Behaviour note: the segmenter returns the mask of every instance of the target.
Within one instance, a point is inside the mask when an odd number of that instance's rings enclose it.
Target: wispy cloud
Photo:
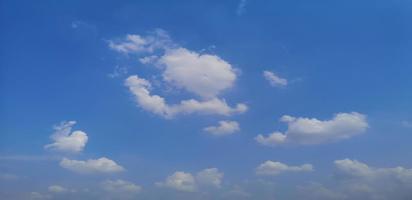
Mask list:
[[[240,0],[240,1],[237,8],[236,12],[238,16],[242,15],[246,10],[246,6],[247,0]]]

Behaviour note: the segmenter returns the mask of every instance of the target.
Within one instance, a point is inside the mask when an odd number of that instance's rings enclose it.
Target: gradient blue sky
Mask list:
[[[124,180],[139,186],[143,189],[132,196],[116,197],[116,193],[104,197],[116,199],[298,199],[296,193],[316,194],[311,190],[331,192],[313,199],[375,199],[374,191],[382,191],[381,186],[358,180],[372,189],[357,196],[346,196],[351,191],[341,188],[334,161],[348,159],[364,163],[380,172],[402,165],[409,179],[396,186],[405,195],[396,197],[389,193],[378,193],[384,199],[409,199],[412,195],[412,146],[412,25],[412,3],[406,0],[346,1],[301,0],[279,1],[249,0],[209,1],[21,1],[1,0],[0,5],[0,92],[0,195],[5,199],[47,198],[64,199],[47,188],[53,184],[72,189],[65,199],[100,199],[101,182],[107,180]],[[249,107],[246,112],[229,116],[194,114],[180,115],[168,119],[150,112],[137,105],[132,94],[124,84],[126,78],[133,75],[155,82],[162,82],[160,69],[140,63],[137,55],[125,55],[110,48],[109,42],[121,42],[127,34],[146,36],[159,29],[164,30],[174,43],[193,52],[217,56],[229,63],[236,72],[236,82],[218,96],[231,104],[244,103]],[[366,117],[368,128],[355,136],[342,140],[309,145],[292,144],[269,146],[259,144],[254,138],[259,134],[266,135],[276,131],[284,132],[288,127],[278,119],[285,115],[330,120],[338,113],[358,112]],[[218,168],[224,175],[218,192],[198,189],[194,192],[178,191],[156,184],[177,171],[194,174],[206,168]],[[57,152],[43,147],[52,142],[53,126],[68,120],[74,120],[78,123],[72,129],[87,132],[88,143],[80,153]],[[63,168],[59,164],[63,156],[76,161],[107,157],[123,167],[126,171],[110,174],[79,174]],[[313,165],[314,170],[307,172],[286,172],[273,177],[256,175],[256,167],[268,160],[296,167],[306,163]],[[174,103],[198,96],[164,83],[153,86],[153,92]],[[209,134],[202,129],[215,124],[222,120],[237,121],[241,129],[233,134],[217,137]],[[286,86],[273,87],[262,74],[266,69],[289,81]],[[376,180],[392,179],[385,176],[376,175]]]

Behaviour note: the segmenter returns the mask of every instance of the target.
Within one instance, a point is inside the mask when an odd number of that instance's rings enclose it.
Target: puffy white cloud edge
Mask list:
[[[213,126],[205,127],[203,130],[208,133],[213,135],[220,136],[226,135],[230,135],[234,133],[239,131],[240,129],[239,123],[235,121],[227,121],[221,120],[223,121],[219,121],[219,123],[217,126]]]
[[[331,142],[350,138],[364,132],[368,127],[368,123],[365,115],[355,112],[349,113],[339,113],[335,115],[333,119],[324,121],[313,118],[304,118],[300,117],[298,118],[286,115],[282,116],[281,121],[287,123],[288,128],[285,133],[275,132],[266,136],[260,134],[254,139],[260,144],[268,146],[274,146],[287,143],[310,145]]]
[[[85,147],[88,140],[88,135],[84,132],[79,130],[75,131],[72,132],[72,128],[76,123],[76,121],[63,121],[59,125],[54,127],[55,132],[51,135],[51,139],[54,140],[54,143],[46,145],[45,146],[46,149],[51,149],[64,152],[74,153],[78,153],[82,151]]]
[[[65,158],[61,159],[60,165],[61,167],[77,173],[87,174],[96,173],[114,173],[124,171],[124,168],[116,163],[116,162],[105,157],[101,157],[103,158],[95,159],[90,159],[85,161],[79,160],[72,160]]]
[[[256,168],[256,174],[259,175],[265,175],[274,176],[282,173],[291,172],[310,172],[314,170],[312,165],[310,164],[304,164],[300,166],[290,166],[286,164],[279,162],[268,160],[261,164]]]

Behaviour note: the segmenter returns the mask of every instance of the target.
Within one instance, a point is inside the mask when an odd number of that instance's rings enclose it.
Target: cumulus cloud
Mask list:
[[[66,152],[77,153],[82,151],[86,145],[88,138],[87,134],[84,132],[79,130],[71,132],[72,128],[76,123],[75,121],[63,121],[59,125],[54,127],[55,132],[51,135],[51,139],[54,140],[54,143],[46,145],[45,146],[46,149],[53,149],[59,151]]]
[[[227,116],[236,113],[241,113],[247,111],[247,106],[243,104],[237,104],[237,106],[233,108],[228,105],[225,100],[215,98],[203,101],[199,101],[194,99],[184,100],[178,104],[172,105],[167,104],[164,98],[160,96],[150,94],[150,90],[151,86],[150,82],[145,79],[141,78],[136,75],[126,78],[125,84],[129,89],[131,93],[135,96],[136,102],[142,109],[146,110],[158,115],[162,116],[166,118],[171,118],[178,114],[189,114],[193,113],[206,114],[214,114],[223,115]]]
[[[197,173],[196,178],[198,185],[208,187],[220,188],[224,174],[220,172],[219,171],[217,168],[207,168],[209,169],[205,169]]]
[[[87,174],[94,173],[114,173],[124,171],[124,168],[112,160],[108,159],[109,158],[101,157],[103,158],[95,159],[90,159],[85,161],[77,160],[72,160],[65,158],[61,159],[60,166],[64,168],[74,172]]]
[[[288,127],[285,133],[275,132],[266,136],[260,134],[254,139],[262,145],[275,146],[280,144],[291,143],[308,145],[317,144],[347,139],[362,133],[368,128],[368,124],[366,120],[366,116],[356,112],[350,113],[339,113],[335,115],[333,119],[324,121],[313,118],[298,118],[286,115],[281,118],[281,121],[287,123]]]
[[[234,133],[240,130],[240,128],[238,122],[234,121],[219,121],[219,125],[217,126],[210,126],[203,129],[204,131],[209,133],[213,135],[219,136],[224,135],[229,135]]]
[[[198,172],[195,177],[191,173],[181,172],[183,171],[178,171],[167,177],[165,181],[156,183],[156,185],[169,188],[174,189],[178,191],[189,192],[193,192],[197,191],[201,188],[207,189],[208,188],[220,188],[224,174],[220,172],[217,168],[208,168]]]
[[[256,174],[259,175],[268,175],[272,176],[287,172],[308,172],[313,171],[313,166],[310,164],[304,164],[300,166],[289,166],[283,163],[279,162],[271,161],[269,160],[259,165],[256,169]]]
[[[308,186],[301,187],[303,195],[308,199],[325,200],[333,199],[356,200],[361,200],[368,199],[375,200],[398,199],[412,199],[412,169],[402,167],[384,168],[379,168],[371,167],[365,163],[356,160],[346,159],[341,160],[337,160],[334,162],[336,169],[335,175],[333,181],[330,185],[315,184],[311,184]]]
[[[205,98],[212,98],[218,95],[222,91],[231,87],[236,79],[236,75],[234,70],[230,64],[219,57],[215,55],[204,54],[202,55],[184,48],[170,49],[159,59],[159,63],[164,65],[165,67],[163,74],[164,80],[179,87],[186,89],[188,91]]]
[[[178,171],[173,174],[169,176],[168,176],[164,182],[158,182],[157,185],[173,189],[180,191],[189,192],[193,192],[197,190],[197,187],[195,179],[192,174],[180,171]]]
[[[279,76],[274,73],[270,71],[264,71],[263,74],[264,78],[268,81],[269,81],[270,85],[273,86],[278,87],[282,87],[287,86],[288,82],[287,79],[279,77]]]
[[[142,191],[142,187],[131,182],[119,179],[117,180],[107,180],[101,183],[101,186],[105,191],[113,193],[119,193],[136,194]]]
[[[228,115],[245,112],[247,109],[246,105],[239,103],[233,108],[228,105],[224,99],[218,97],[222,92],[232,87],[237,78],[236,69],[228,62],[216,55],[200,53],[181,47],[172,41],[169,36],[165,31],[159,29],[145,36],[137,35],[127,35],[124,39],[116,41],[109,41],[109,47],[118,52],[136,55],[140,63],[154,65],[159,69],[162,80],[168,88],[179,89],[183,89],[201,99],[201,100],[190,98],[186,100],[181,100],[179,104],[170,105],[166,103],[165,97],[150,94],[151,84],[146,79],[138,77],[137,75],[131,76],[125,80],[125,85],[136,98],[137,104],[144,109],[167,118],[171,118],[176,115],[181,113],[188,114],[194,113]]]

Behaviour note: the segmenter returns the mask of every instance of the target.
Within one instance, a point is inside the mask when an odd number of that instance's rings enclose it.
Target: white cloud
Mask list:
[[[163,97],[156,95],[151,95],[150,92],[151,85],[149,81],[148,81],[135,75],[126,79],[125,84],[129,89],[131,93],[135,96],[137,104],[142,108],[155,114],[162,116],[166,118],[171,118],[178,114],[189,114],[193,113],[206,114],[214,114],[223,115],[227,116],[236,113],[241,113],[247,111],[247,106],[243,104],[239,104],[234,108],[232,108],[223,100],[216,98],[204,101],[199,101],[192,99],[182,101],[178,104],[172,105],[168,105]]]
[[[281,173],[290,172],[308,172],[313,171],[313,166],[310,164],[304,164],[300,166],[289,166],[285,164],[280,162],[276,162],[268,160],[268,161],[265,162],[259,165],[256,169],[256,174],[261,175],[270,175],[272,176],[277,175]]]
[[[48,191],[54,193],[64,193],[69,191],[70,190],[59,185],[52,185],[48,187]]]
[[[234,70],[230,64],[219,57],[215,55],[203,54],[199,54],[184,48],[169,49],[158,61],[161,64],[165,66],[163,74],[164,80],[172,84],[185,89],[188,91],[205,98],[212,98],[217,96],[220,92],[233,86],[234,82],[236,79],[236,75]]]
[[[185,100],[181,100],[180,103],[169,105],[163,96],[150,94],[151,84],[145,79],[136,76],[131,76],[125,80],[125,85],[136,98],[137,104],[144,109],[167,118],[171,118],[178,114],[189,114],[193,113],[210,114],[215,114],[228,116],[237,113],[241,113],[247,111],[247,105],[239,103],[233,108],[228,105],[224,99],[217,97],[224,91],[232,87],[237,79],[236,71],[231,64],[216,55],[195,52],[182,47],[174,43],[165,31],[159,29],[145,36],[137,35],[127,35],[123,40],[109,41],[109,47],[118,52],[129,54],[137,55],[139,61],[143,64],[150,64],[156,66],[162,76],[162,80],[167,88],[183,89],[203,100],[198,100],[191,98]]]
[[[234,133],[240,130],[240,128],[238,122],[234,121],[219,121],[219,125],[217,126],[211,126],[204,128],[204,132],[205,131],[213,135],[221,136],[222,135],[229,135]]]
[[[191,173],[181,172],[183,171],[178,171],[167,177],[165,181],[156,183],[157,186],[165,187],[173,189],[180,191],[189,192],[194,192],[198,190],[204,188],[202,189],[220,188],[224,174],[216,168],[208,168],[198,172],[195,177]]]
[[[60,166],[71,171],[79,173],[114,173],[124,171],[124,168],[112,160],[111,160],[107,158],[103,157],[95,160],[94,159],[90,159],[85,161],[77,160],[72,160],[65,158],[64,157],[60,163]]]
[[[114,193],[119,193],[136,194],[142,191],[142,187],[131,182],[119,179],[117,180],[107,180],[101,183],[102,188],[106,191]]]
[[[161,186],[166,187],[180,191],[189,192],[193,192],[197,190],[197,187],[195,179],[192,174],[183,172],[182,171],[178,171],[173,174],[167,177],[165,181],[157,183],[158,186]]]
[[[222,180],[224,175],[223,173],[219,172],[217,168],[207,168],[209,169],[205,169],[197,173],[196,178],[196,180],[199,186],[201,186],[219,188],[221,187]]]
[[[263,74],[263,75],[268,82],[269,80],[270,85],[273,86],[278,87],[282,87],[287,86],[288,82],[287,79],[283,78],[280,77],[272,72],[268,71],[264,71]]]
[[[87,141],[88,141],[88,137],[86,133],[82,131],[75,131],[71,132],[72,128],[76,123],[75,121],[69,121],[67,122],[65,121],[60,123],[60,125],[54,127],[55,131],[51,136],[51,139],[54,140],[54,143],[46,145],[45,146],[46,149],[52,149],[60,151],[65,152],[77,153],[82,151],[86,145]]]
[[[275,132],[266,137],[260,134],[254,139],[262,145],[273,146],[286,143],[303,144],[307,145],[323,143],[347,139],[364,132],[368,128],[368,124],[366,120],[366,116],[359,113],[353,112],[351,113],[337,113],[333,119],[324,121],[313,118],[297,118],[286,115],[281,118],[281,121],[287,123],[288,127],[287,131],[285,133]]]
[[[119,40],[115,41],[111,40],[109,42],[109,47],[114,50],[123,53],[127,54],[132,53],[152,53],[158,49],[165,49],[170,47],[168,46],[174,46],[168,34],[164,30],[158,29],[153,32],[147,35],[148,36],[143,36],[135,34],[130,34],[126,35],[124,39]]]

